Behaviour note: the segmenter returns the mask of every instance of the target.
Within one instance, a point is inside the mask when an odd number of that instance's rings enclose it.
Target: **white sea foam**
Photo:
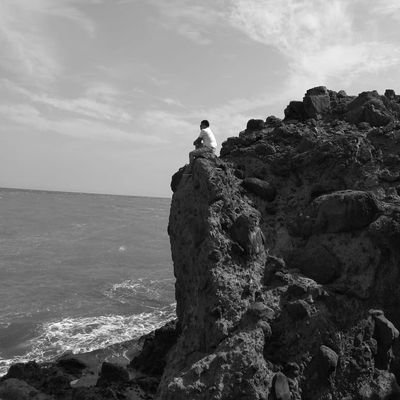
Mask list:
[[[69,350],[75,353],[91,351],[117,343],[137,338],[163,325],[169,320],[175,318],[175,303],[149,313],[142,313],[128,316],[118,315],[111,315],[94,317],[78,318],[65,318],[61,320],[47,323],[43,325],[39,335],[27,343],[31,349],[27,354],[10,359],[4,359],[0,358],[0,376],[5,373],[11,364],[17,362],[26,362],[30,360],[45,361],[51,360]]]

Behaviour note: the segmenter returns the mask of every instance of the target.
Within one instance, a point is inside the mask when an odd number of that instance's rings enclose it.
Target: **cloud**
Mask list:
[[[79,139],[83,139],[98,140],[139,144],[145,146],[165,143],[165,140],[149,134],[137,133],[133,133],[105,123],[81,118],[59,118],[53,120],[42,114],[40,110],[28,104],[10,104],[6,105],[0,105],[0,114],[3,120],[12,122],[14,127],[29,129],[45,132],[52,132]]]
[[[0,80],[0,85],[6,92],[20,95],[29,100],[37,105],[47,106],[60,111],[79,114],[81,116],[118,123],[127,123],[133,120],[131,115],[120,106],[125,102],[122,99],[123,94],[119,91],[111,86],[103,83],[98,84],[94,83],[88,86],[83,96],[76,98],[69,99],[49,96],[48,94],[38,92],[38,90],[32,91],[17,85],[7,80]]]
[[[0,50],[2,54],[0,61],[0,66],[15,75],[16,74],[21,78],[29,79],[30,83],[53,81],[62,72],[62,66],[59,60],[58,50],[52,34],[48,27],[48,22],[55,17],[69,20],[93,36],[95,29],[94,23],[80,11],[76,4],[83,4],[75,0],[1,0],[0,5]],[[93,0],[83,0],[83,3],[93,3]]]
[[[345,3],[341,0],[333,0],[328,3],[322,0],[299,1],[287,0],[239,0],[232,2],[231,21],[232,25],[243,31],[253,39],[262,43],[274,46],[286,55],[290,55],[293,51],[297,53],[305,49],[309,51],[318,51],[322,45],[328,45],[343,40],[349,34],[351,22],[348,16]],[[340,20],[340,26],[337,25]]]
[[[362,26],[358,26],[355,21],[357,9],[354,3],[346,0],[333,0],[329,2],[322,0],[297,1],[289,0],[231,0],[230,23],[253,40],[275,48],[286,58],[289,68],[289,80],[302,79],[318,80],[322,82],[332,77],[342,74],[348,74],[354,76],[362,72],[375,72],[392,66],[400,62],[400,52],[397,44],[383,42],[369,35]]]
[[[57,17],[69,20],[73,22],[81,28],[91,34],[94,34],[95,30],[94,22],[83,13],[77,6],[88,4],[100,4],[102,1],[86,0],[60,0],[56,1],[52,0],[4,0],[6,4],[13,4],[16,9],[25,13],[33,15],[35,17],[44,16]]]
[[[183,104],[178,100],[170,98],[165,98],[161,100],[166,104],[170,106],[183,107]]]
[[[50,97],[44,94],[39,95],[31,94],[30,95],[31,100],[37,103],[50,106],[59,110],[77,113],[87,117],[112,121],[120,123],[125,123],[132,120],[132,116],[125,111],[109,103],[103,101],[103,102],[90,98],[63,99],[55,98]]]
[[[2,55],[0,62],[1,67],[15,74],[16,73],[33,79],[44,80],[57,76],[61,69],[61,67],[56,59],[50,39],[39,32],[37,24],[22,10],[20,15],[18,7],[7,2],[2,2],[0,5],[0,48]]]
[[[212,43],[212,32],[215,32],[219,25],[220,30],[224,25],[224,13],[221,7],[221,1],[214,1],[211,5],[205,2],[194,4],[194,2],[186,0],[172,0],[165,2],[154,0],[149,0],[149,3],[153,5],[162,16],[162,26],[166,29],[175,31],[180,35],[200,45],[206,45]]]
[[[382,0],[379,2],[375,2],[375,1],[371,4],[371,8],[373,9],[372,13],[379,13],[396,18],[400,18],[400,4],[398,0]]]

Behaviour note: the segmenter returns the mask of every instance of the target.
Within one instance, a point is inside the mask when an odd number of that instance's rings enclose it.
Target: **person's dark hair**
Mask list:
[[[201,125],[206,125],[204,126],[209,127],[209,125],[210,125],[208,120],[202,120],[201,123]]]

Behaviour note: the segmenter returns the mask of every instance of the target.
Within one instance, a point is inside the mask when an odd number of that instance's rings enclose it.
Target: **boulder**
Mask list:
[[[260,119],[250,119],[247,123],[246,129],[248,132],[257,131],[264,129],[265,125],[265,124],[264,120]]]
[[[318,352],[317,357],[318,375],[323,379],[328,379],[331,375],[335,373],[338,362],[338,356],[336,352],[329,347],[324,345],[321,345]]]
[[[304,105],[302,101],[291,101],[288,106],[284,109],[285,120],[291,120],[304,121],[307,117],[307,116]]]
[[[375,364],[376,368],[383,369],[388,369],[388,368],[393,357],[392,346],[395,340],[399,339],[399,332],[392,322],[387,319],[384,314],[381,310],[370,310],[370,314],[375,322],[374,336],[377,341],[378,346],[377,353],[375,359]]]
[[[282,120],[279,118],[275,116],[269,116],[266,118],[265,125],[267,127],[276,127],[281,125],[282,124]]]
[[[358,97],[348,104],[345,116],[346,121],[355,124],[362,122],[368,122],[372,126],[382,126],[386,125],[392,121],[393,117],[376,91],[361,92]]]
[[[328,90],[324,86],[320,86],[308,90],[303,100],[304,108],[307,117],[319,119],[324,115],[330,113],[330,98]]]
[[[283,373],[279,372],[274,375],[272,382],[272,392],[268,399],[269,400],[291,400],[291,394],[288,379]]]
[[[373,222],[377,218],[379,210],[377,202],[375,198],[371,193],[361,191],[345,190],[317,197],[313,202],[313,206],[316,214],[313,227],[313,232],[318,233],[333,233],[350,231],[364,228]]]
[[[388,124],[393,121],[393,118],[389,112],[384,106],[382,101],[371,101],[364,105],[363,116],[363,120],[368,123],[372,126],[384,126]]]
[[[386,89],[384,95],[386,97],[390,100],[394,100],[396,99],[396,95],[394,90],[392,89]]]
[[[276,195],[276,191],[275,187],[268,182],[264,180],[258,178],[252,177],[243,179],[242,186],[249,191],[264,199],[268,201],[273,201]]]
[[[329,95],[329,93],[328,89],[324,86],[318,86],[307,90],[305,96],[322,96]]]

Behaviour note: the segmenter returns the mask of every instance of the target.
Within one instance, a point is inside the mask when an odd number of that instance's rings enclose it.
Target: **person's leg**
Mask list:
[[[212,148],[205,146],[203,146],[189,153],[189,162],[192,163],[195,159],[204,155],[206,159],[210,157],[207,157],[207,154],[214,154],[212,155],[216,156],[216,150]]]
[[[201,145],[197,146],[195,150],[194,150],[189,153],[189,162],[191,163],[193,162],[195,158],[199,157],[200,155],[204,153],[204,151],[208,148],[204,147],[206,146]]]
[[[197,150],[194,150],[190,152],[189,155],[189,161],[190,165],[194,160],[196,155]]]

